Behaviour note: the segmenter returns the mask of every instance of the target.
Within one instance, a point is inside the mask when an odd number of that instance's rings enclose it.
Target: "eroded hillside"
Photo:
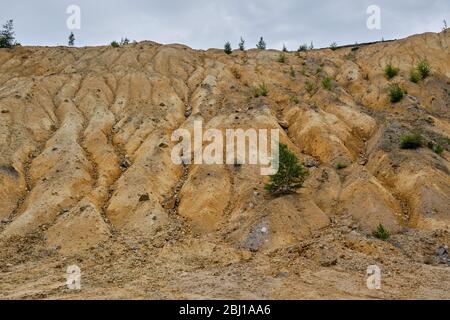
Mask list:
[[[284,62],[278,51],[251,50],[227,55],[221,50],[197,51],[181,45],[161,45],[149,42],[113,47],[64,48],[22,47],[0,50],[0,297],[51,298],[381,298],[450,298],[450,272],[443,256],[436,256],[437,248],[450,244],[450,139],[450,32],[444,32],[363,46],[285,54]],[[209,128],[280,128],[282,139],[311,172],[303,188],[293,195],[273,198],[263,190],[267,179],[252,165],[175,165],[171,160],[171,133],[178,128],[191,128],[196,119]],[[70,292],[65,286],[65,268],[72,263],[81,266],[83,290]],[[382,290],[368,291],[365,280],[367,265],[380,265],[384,274]],[[425,57],[433,70],[430,76],[416,83],[410,82],[410,71]],[[415,131],[424,139],[423,147],[412,151],[400,148],[401,136]],[[397,82],[407,95],[398,103],[389,102],[388,86]],[[381,222],[392,235],[388,242],[381,241],[371,235]],[[401,69],[398,75],[389,81],[383,71],[389,63]],[[265,83],[269,95],[256,97],[253,89]],[[323,80],[332,77],[331,86],[324,89]]]

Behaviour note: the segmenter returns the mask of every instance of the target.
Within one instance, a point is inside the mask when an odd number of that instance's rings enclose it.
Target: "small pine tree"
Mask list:
[[[282,52],[283,51],[284,52],[288,52],[288,50],[285,44],[283,44]]]
[[[336,50],[338,46],[336,42],[334,42],[330,45],[330,49],[334,51]]]
[[[308,48],[307,44],[304,44],[300,45],[297,51],[300,52],[305,52],[309,49]]]
[[[115,48],[121,47],[120,46],[120,44],[116,41],[115,40],[111,42],[111,46]]]
[[[307,170],[299,163],[298,159],[295,154],[288,149],[287,145],[279,143],[279,168],[278,172],[274,175],[270,177],[270,182],[265,185],[265,190],[272,194],[285,194],[294,193],[297,189],[302,187],[305,180],[308,174]]]
[[[224,46],[224,52],[229,55],[230,53],[231,55],[232,51],[231,43],[227,41]]]
[[[120,42],[120,46],[127,45],[131,42],[130,41],[127,37],[123,38],[122,38]]]
[[[11,48],[15,43],[13,20],[8,20],[3,26],[2,32],[1,30],[0,32],[0,48]]]
[[[385,228],[382,224],[379,224],[376,231],[374,232],[374,236],[379,239],[385,241],[389,239],[390,235],[390,234]]]
[[[74,46],[75,41],[75,37],[73,33],[74,32],[71,32],[68,38],[68,45],[70,46]]]
[[[259,42],[257,43],[256,47],[261,50],[265,50],[266,48],[266,44],[263,38],[264,37],[261,37]]]
[[[241,37],[239,44],[239,50],[244,51],[245,51],[245,40]]]
[[[309,50],[313,50],[314,48],[313,41],[311,41],[309,48]]]

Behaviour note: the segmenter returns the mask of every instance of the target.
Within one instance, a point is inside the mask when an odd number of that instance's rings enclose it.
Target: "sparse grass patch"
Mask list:
[[[375,231],[374,232],[374,236],[377,238],[381,240],[386,241],[389,239],[390,235],[390,234],[385,228],[382,224],[379,224],[379,225]]]
[[[311,96],[316,93],[318,89],[317,90],[317,86],[313,83],[309,81],[306,81],[305,84],[305,88],[306,90]]]
[[[295,70],[291,65],[290,70],[290,76],[293,78],[297,77],[296,76],[296,71]]]
[[[300,102],[299,98],[297,96],[293,95],[291,96],[290,97],[290,101],[296,104],[299,104]]]
[[[325,77],[322,81],[322,87],[327,90],[331,90],[332,88],[332,83],[333,79],[330,77],[329,76]]]
[[[268,96],[269,92],[267,85],[264,82],[262,83],[256,87],[253,87],[253,95],[255,98],[263,96],[264,97]]]
[[[436,154],[441,155],[444,151],[444,147],[440,144],[434,144],[432,148],[432,149]]]
[[[400,145],[402,149],[417,149],[422,147],[423,143],[423,139],[421,135],[417,133],[408,133],[410,134],[405,134],[400,137]]]
[[[277,60],[278,62],[283,64],[286,63],[286,55],[283,53],[281,53],[278,58]]]

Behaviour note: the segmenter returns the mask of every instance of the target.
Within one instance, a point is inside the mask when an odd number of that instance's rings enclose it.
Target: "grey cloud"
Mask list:
[[[328,46],[332,42],[343,44],[404,37],[416,33],[441,31],[443,18],[450,22],[450,2],[446,0],[413,0],[381,1],[369,0],[358,1],[342,0],[303,1],[295,0],[227,0],[195,0],[187,1],[173,0],[159,1],[129,0],[99,0],[95,1],[81,0],[52,0],[30,1],[19,0],[9,1],[1,0],[0,22],[14,18],[17,38],[23,45],[47,45],[66,44],[69,31],[66,26],[66,7],[71,4],[80,5],[82,12],[82,29],[75,31],[77,46],[106,44],[122,37],[138,40],[151,40],[163,43],[181,43],[197,48],[223,47],[224,41],[231,41],[235,48],[242,34],[248,47],[254,47],[260,36],[264,36],[269,47],[280,49],[285,42],[289,49],[295,49],[302,43],[313,41],[316,47]],[[382,30],[371,30],[366,29],[366,8],[372,4],[380,5],[382,17]]]

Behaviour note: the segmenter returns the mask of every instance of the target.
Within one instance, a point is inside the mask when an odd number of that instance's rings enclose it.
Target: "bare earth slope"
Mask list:
[[[335,50],[328,49],[286,54],[286,62],[278,62],[280,52],[252,50],[225,55],[222,50],[197,51],[181,45],[167,45],[145,42],[118,47],[67,48],[21,47],[0,50],[0,298],[126,298],[147,299],[168,298],[307,299],[328,298],[450,298],[450,270],[444,256],[435,256],[438,247],[450,244],[450,32],[418,35],[403,40]],[[263,190],[266,180],[255,166],[176,166],[170,159],[172,131],[178,128],[190,128],[195,120],[202,120],[206,128],[280,128],[282,138],[311,171],[304,187],[296,194],[273,199]],[[432,75],[416,84],[409,81],[409,71],[425,56],[432,67]],[[65,287],[66,268],[74,263],[82,270],[82,289],[76,292]],[[420,132],[426,143],[419,150],[401,150],[400,135],[414,131]],[[366,267],[375,264],[382,268],[382,290],[369,290],[366,286]],[[402,101],[394,105],[388,100],[388,84],[397,83],[408,92]],[[372,233],[381,222],[393,234],[387,243],[372,237]],[[382,72],[388,62],[400,68],[400,75],[389,81]],[[267,97],[254,97],[252,88],[265,83],[270,91]],[[331,90],[322,88],[322,80],[328,76],[333,78]],[[438,155],[431,148],[441,144],[445,150]]]

